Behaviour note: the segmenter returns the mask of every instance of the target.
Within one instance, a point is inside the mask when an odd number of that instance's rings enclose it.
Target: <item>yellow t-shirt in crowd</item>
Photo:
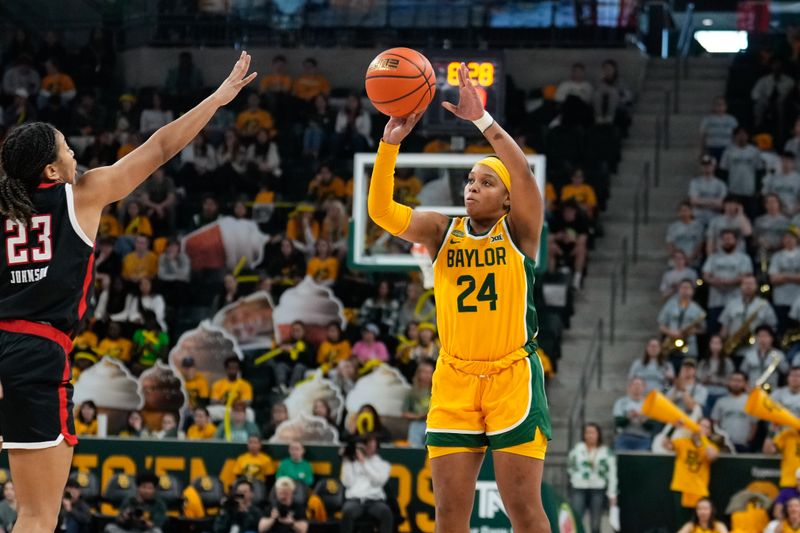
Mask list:
[[[275,193],[272,191],[263,190],[263,191],[258,192],[254,200],[254,204],[270,204],[274,203],[275,197]]]
[[[701,442],[698,447],[691,438],[680,438],[672,441],[676,454],[674,470],[670,490],[689,494],[702,497],[709,495],[708,488],[710,473],[710,462],[708,458],[706,447]]]
[[[307,265],[307,275],[311,276],[315,281],[319,283],[336,279],[338,275],[339,263],[338,259],[334,257],[329,257],[324,259],[314,256],[309,261]]]
[[[267,476],[275,474],[276,469],[274,464],[270,457],[264,453],[260,453],[255,456],[248,452],[241,455],[237,458],[233,473],[236,477],[243,476],[261,481],[265,481]]]
[[[304,229],[299,221],[297,216],[292,216],[287,220],[286,237],[291,240],[298,240],[305,241]],[[310,227],[311,233],[315,240],[319,237],[320,229],[320,225],[316,220],[312,220],[309,225]]]
[[[184,380],[186,389],[189,396],[189,404],[191,408],[197,408],[200,404],[199,400],[202,399],[207,400],[209,397],[209,384],[205,376],[201,373],[197,372],[192,380]]]
[[[213,423],[208,423],[205,427],[201,429],[197,425],[193,424],[187,429],[186,435],[187,439],[192,440],[200,440],[209,439],[213,438],[217,428]]]
[[[303,100],[310,101],[319,94],[323,94],[327,95],[330,91],[330,85],[326,77],[320,74],[303,74],[294,81],[293,88],[294,95]]]
[[[800,464],[800,433],[794,429],[786,429],[777,434],[773,439],[775,446],[782,452],[781,465],[780,487],[784,488],[791,487],[796,487],[797,481],[795,474]]]
[[[262,109],[258,108],[254,110],[247,109],[239,113],[236,122],[236,127],[243,135],[253,136],[261,129],[272,131],[274,127],[274,122],[270,113]]]
[[[309,195],[320,201],[325,200],[331,197],[345,197],[347,194],[346,185],[342,177],[334,176],[330,182],[326,184],[319,182],[312,182],[309,186]]]
[[[123,362],[128,363],[131,361],[131,353],[133,346],[132,341],[121,337],[115,340],[108,338],[101,340],[96,349],[97,354],[100,356],[108,356],[113,357]]]
[[[197,491],[193,486],[188,486],[183,492],[183,517],[191,519],[198,519],[206,517],[206,512],[200,496]]]
[[[103,214],[101,217],[98,229],[98,235],[102,236],[119,237],[122,233],[122,229],[120,224],[116,217],[110,214]]]
[[[597,199],[594,189],[586,183],[579,185],[568,184],[562,187],[561,192],[561,202],[574,198],[579,204],[584,204],[592,208],[597,207]]]
[[[42,78],[41,89],[52,94],[61,94],[66,92],[73,91],[76,89],[73,79],[69,75],[61,73],[54,74],[50,74]]]
[[[342,340],[336,343],[332,343],[326,340],[320,346],[317,353],[317,363],[320,365],[327,364],[333,367],[341,361],[349,358],[351,354],[351,343],[347,340]]]
[[[273,91],[290,92],[292,85],[292,78],[286,74],[267,74],[260,80],[260,92],[266,92]]]
[[[74,419],[74,424],[76,435],[80,436],[83,435],[97,435],[98,427],[97,419],[87,424],[83,423],[77,416]]]
[[[125,235],[140,235],[153,236],[153,230],[151,222],[147,216],[139,215],[129,222],[124,231]]]
[[[219,401],[224,404],[228,402],[228,394],[235,394],[233,402],[240,401],[250,402],[253,398],[253,392],[252,385],[244,379],[240,378],[232,382],[225,377],[213,383],[211,391],[211,400]]]
[[[157,274],[158,268],[158,256],[153,252],[147,251],[144,256],[140,257],[134,252],[129,252],[123,259],[122,277],[126,279],[140,279],[143,277],[152,278]]]
[[[548,205],[554,203],[557,199],[556,191],[552,183],[546,181],[545,190],[545,200]]]
[[[789,520],[783,520],[782,522],[782,526],[781,533],[800,533],[800,524],[798,524],[794,527],[792,527],[788,521]]]
[[[443,140],[439,139],[433,139],[427,143],[423,149],[423,153],[443,153],[451,151],[451,145],[447,142]]]
[[[85,348],[96,349],[98,342],[98,338],[96,334],[92,331],[86,330],[74,338],[73,343],[74,348]]]

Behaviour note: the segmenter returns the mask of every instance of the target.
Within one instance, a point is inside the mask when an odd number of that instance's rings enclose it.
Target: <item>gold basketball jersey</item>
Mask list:
[[[534,272],[535,261],[522,254],[513,241],[504,215],[487,233],[478,236],[470,231],[468,217],[457,217],[452,220],[434,262],[434,286],[438,327],[442,349],[446,353],[460,359],[478,361],[495,361],[516,352],[531,353],[535,350],[535,339],[538,332],[537,316],[533,300]]]

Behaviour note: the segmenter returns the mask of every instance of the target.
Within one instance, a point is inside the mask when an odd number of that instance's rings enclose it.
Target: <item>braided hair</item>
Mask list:
[[[47,165],[56,162],[58,155],[58,148],[56,142],[56,130],[52,125],[42,122],[31,122],[14,128],[8,135],[0,148],[0,216],[28,224],[34,210],[32,195],[42,178],[42,173]]]

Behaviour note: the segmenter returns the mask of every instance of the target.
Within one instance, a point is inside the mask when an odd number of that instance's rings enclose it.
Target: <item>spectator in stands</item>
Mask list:
[[[132,371],[135,375],[139,375],[144,369],[152,367],[159,360],[166,360],[167,353],[170,345],[168,333],[162,329],[154,312],[147,309],[142,305],[143,310],[141,312],[143,322],[143,326],[135,330],[132,338],[133,346],[133,360]]]
[[[293,387],[296,383],[304,378],[306,370],[313,366],[313,351],[306,338],[306,331],[305,324],[298,320],[291,324],[289,338],[274,349],[266,354],[267,362],[273,373],[273,383],[284,393],[288,392],[288,387]],[[260,365],[260,360],[255,363]]]
[[[584,515],[588,510],[590,517],[590,525],[589,532],[594,533],[601,533],[601,519],[606,496],[610,506],[616,505],[617,495],[617,476],[616,459],[611,450],[602,442],[602,433],[599,425],[591,422],[586,424],[583,429],[582,440],[573,447],[568,456],[567,471],[570,483],[570,504],[578,521],[583,523]]]
[[[695,358],[687,357],[682,361],[677,375],[673,383],[672,387],[665,392],[665,396],[686,413],[693,416],[694,419],[699,419],[705,406],[708,395],[708,391],[696,378],[697,363]]]
[[[794,164],[794,155],[790,152],[783,152],[781,155],[781,166],[780,173],[772,174],[765,177],[762,187],[762,194],[774,193],[779,196],[784,214],[791,217],[796,214],[798,207],[798,194],[800,194],[800,175],[796,172]]]
[[[790,227],[790,220],[782,212],[781,200],[777,194],[773,193],[769,193],[764,196],[763,202],[766,213],[755,219],[753,234],[758,251],[759,257],[770,257],[773,253],[781,248],[783,236]]]
[[[352,349],[352,355],[358,359],[363,364],[373,360],[382,361],[380,362],[389,363],[389,354],[386,346],[378,337],[380,334],[380,329],[373,323],[366,323],[361,330],[361,339],[355,343]]]
[[[784,147],[784,151],[794,154],[795,158],[795,168],[800,168],[800,117],[795,122],[793,129],[793,136],[785,143]]]
[[[314,401],[311,414],[318,417],[322,418],[329,423],[334,427],[338,425],[335,417],[327,400],[322,398],[319,398]]]
[[[633,94],[622,82],[619,77],[618,65],[614,59],[606,59],[601,64],[602,73],[594,97],[594,111],[596,123],[601,124],[615,124],[620,130],[623,136],[627,136],[627,130],[630,123],[630,106],[633,102]]]
[[[168,235],[174,232],[177,200],[175,183],[171,177],[166,175],[165,169],[161,167],[155,171],[151,177],[142,185],[141,201],[156,230],[159,235]]]
[[[755,218],[757,204],[756,199],[756,188],[757,174],[764,169],[764,163],[757,148],[749,143],[749,136],[745,127],[739,126],[733,131],[733,142],[723,153],[718,167],[728,173],[728,194],[733,196],[743,205],[748,217]]]
[[[153,237],[153,229],[151,220],[143,211],[142,206],[137,199],[130,199],[125,203],[124,230],[123,232],[126,237],[123,244],[128,244],[130,236],[142,235],[148,237]]]
[[[664,444],[668,451],[675,453],[675,464],[670,489],[681,494],[680,508],[677,513],[681,514],[688,508],[693,508],[700,499],[708,495],[708,486],[710,475],[710,465],[719,457],[719,449],[711,442],[701,439],[701,435],[709,439],[712,435],[712,422],[706,418],[700,421],[700,432],[694,433],[688,437],[681,437],[665,440]]]
[[[136,410],[129,412],[126,421],[126,426],[119,432],[119,437],[132,438],[145,438],[150,436],[149,430],[145,427],[143,418],[140,412]]]
[[[583,169],[577,167],[572,173],[570,179],[570,183],[563,186],[561,190],[560,201],[565,202],[572,199],[577,203],[585,215],[590,219],[594,219],[596,214],[597,202],[597,198],[593,187],[585,182]]]
[[[664,391],[667,385],[671,384],[675,376],[674,368],[669,362],[665,361],[665,357],[662,353],[660,340],[656,338],[652,338],[647,342],[643,357],[632,362],[628,375],[628,379],[638,378],[642,379],[646,385],[646,392],[653,390]]]
[[[114,133],[118,138],[120,142],[126,141],[129,135],[135,132],[139,131],[139,115],[135,112],[134,107],[136,103],[136,99],[135,95],[128,93],[124,93],[117,98],[119,106],[112,117],[111,128]]]
[[[284,403],[276,403],[271,407],[270,414],[270,420],[264,427],[263,437],[267,439],[271,438],[274,434],[278,426],[289,419],[288,410]]]
[[[193,412],[193,417],[194,421],[187,430],[186,434],[186,438],[190,440],[207,440],[215,437],[217,427],[211,422],[208,410],[204,407],[196,407]]]
[[[108,325],[106,337],[99,342],[96,351],[99,357],[107,356],[115,358],[124,363],[129,363],[131,360],[131,353],[133,348],[133,344],[129,339],[122,337],[122,330],[121,325],[117,322],[111,321]]]
[[[746,393],[748,384],[747,376],[742,372],[732,372],[728,381],[728,395],[719,398],[712,409],[710,417],[716,425],[728,435],[737,452],[743,453],[753,451],[752,447],[756,437],[757,421],[745,413],[745,406],[748,397]]]
[[[774,337],[774,330],[777,325],[777,317],[769,302],[757,295],[758,287],[755,277],[751,275],[743,276],[740,286],[740,295],[729,300],[719,318],[721,326],[720,334],[727,344],[734,343],[738,339],[738,346],[732,348],[737,351],[742,348],[741,344],[749,339],[750,335],[756,333],[760,326],[768,326],[770,331],[770,337]]]
[[[580,63],[574,63],[571,67],[571,71],[570,78],[559,83],[555,96],[555,100],[560,103],[564,103],[568,97],[573,96],[578,98],[586,104],[591,104],[594,90],[590,82],[586,81],[586,73],[585,66]]]
[[[687,266],[687,260],[686,255],[682,250],[678,249],[672,255],[672,268],[664,273],[660,285],[660,289],[663,301],[669,300],[677,295],[679,286],[683,281],[689,281],[694,287],[699,278],[695,269]]]
[[[331,247],[329,242],[325,239],[318,239],[315,244],[315,255],[308,261],[306,274],[319,284],[329,287],[333,286],[338,277],[339,269],[339,260],[335,257],[331,255]]]
[[[237,457],[233,470],[233,475],[238,478],[243,477],[251,481],[256,481],[265,482],[267,477],[275,474],[275,467],[274,463],[270,457],[262,451],[262,445],[260,436],[256,435],[249,435],[247,439],[247,451]]]
[[[164,109],[164,104],[161,95],[157,92],[153,92],[150,102],[150,106],[142,110],[139,121],[139,130],[143,135],[148,136],[173,120],[173,112],[168,109]]]
[[[684,253],[686,263],[693,266],[697,264],[702,260],[703,246],[705,239],[704,226],[702,222],[695,220],[690,202],[683,201],[678,208],[678,220],[670,224],[667,229],[666,238],[667,248],[674,261],[674,252],[679,251]]]
[[[305,484],[308,488],[313,486],[314,478],[312,467],[310,463],[304,459],[305,449],[302,443],[296,439],[290,442],[288,447],[289,457],[281,461],[276,473],[278,479],[286,477],[296,482]]]
[[[706,326],[705,321],[706,313],[700,305],[693,301],[695,284],[690,280],[684,280],[679,283],[678,297],[668,300],[660,310],[657,320],[660,332],[669,340],[673,349],[670,355],[674,359],[673,363],[677,368],[677,364],[685,355],[694,358],[698,357],[697,334],[703,334]]]
[[[283,238],[280,243],[280,249],[278,254],[272,254],[272,256],[267,264],[267,271],[277,292],[276,297],[287,288],[296,285],[304,276],[306,272],[306,262],[301,253],[296,250],[292,241],[287,238]]]
[[[754,105],[754,122],[757,129],[774,133],[782,129],[784,103],[790,92],[794,89],[795,81],[783,72],[783,61],[775,56],[770,62],[770,73],[760,78],[752,88],[751,95]]]
[[[125,500],[121,505],[116,521],[106,526],[105,533],[147,532],[152,533],[160,532],[167,521],[167,507],[163,500],[156,495],[156,488],[158,484],[158,477],[150,471],[140,473],[136,477],[136,495]]]
[[[766,324],[761,324],[755,330],[755,345],[741,350],[743,357],[739,370],[747,375],[749,386],[755,386],[757,380],[771,363],[773,358],[778,358],[777,372],[773,372],[767,382],[773,389],[777,388],[780,377],[788,372],[789,366],[784,353],[774,347],[774,331],[772,327]]]
[[[326,339],[321,343],[317,352],[317,356],[316,361],[318,366],[322,367],[325,374],[331,369],[337,366],[339,362],[349,358],[351,354],[351,345],[348,339],[342,339],[342,331],[340,321],[333,321],[327,325],[326,334]]]
[[[689,186],[689,196],[691,205],[694,209],[695,219],[705,227],[711,219],[722,211],[723,200],[728,194],[727,184],[715,176],[716,159],[709,155],[704,155],[701,159],[701,175],[692,179]]]
[[[145,235],[139,235],[135,238],[134,245],[134,251],[124,256],[122,264],[122,278],[126,281],[132,283],[137,283],[144,278],[151,279],[157,274],[158,268],[158,258],[156,254],[150,250],[150,239]]]
[[[246,380],[241,377],[241,364],[237,356],[229,356],[224,362],[226,377],[218,380],[213,383],[211,390],[210,400],[212,404],[221,404],[225,405],[234,402],[241,402],[245,407],[251,403],[253,398],[253,392],[252,385]],[[228,397],[233,396],[232,400]]]
[[[303,73],[296,78],[293,84],[293,92],[294,96],[305,102],[312,102],[315,97],[321,94],[327,96],[330,92],[330,85],[326,77],[319,73],[317,62],[314,58],[308,57],[302,63]]]
[[[704,497],[697,502],[692,519],[681,527],[678,533],[694,533],[698,531],[713,533],[728,533],[728,530],[724,523],[716,519],[716,510],[713,504],[709,498]]]
[[[226,129],[223,141],[217,149],[216,157],[217,167],[217,173],[222,176],[229,175],[241,175],[245,173],[247,169],[245,157],[246,147],[241,143],[239,138],[235,129]]]
[[[778,432],[773,437],[769,437],[764,441],[763,448],[764,453],[772,455],[779,453],[781,454],[780,468],[781,472],[779,483],[782,494],[791,493],[797,485],[798,478],[797,474],[798,464],[800,461],[800,433],[797,429],[789,427],[778,428]]]
[[[259,84],[259,89],[262,94],[270,100],[273,105],[282,102],[282,99],[277,98],[278,95],[285,95],[291,93],[292,83],[292,78],[288,73],[286,56],[281,55],[277,55],[272,58],[271,68],[271,72],[263,77]],[[269,106],[274,109],[274,105]]]
[[[256,194],[256,184],[265,183],[275,189],[275,185],[282,174],[281,161],[277,142],[273,141],[268,130],[263,128],[258,130],[254,137],[254,141],[247,148],[245,154],[245,161],[248,167],[248,173],[252,178],[246,181],[243,176],[233,175],[238,177],[232,184],[236,193],[246,193],[251,196]]]
[[[774,149],[772,135],[765,133],[760,133],[753,136],[753,141],[760,152],[765,174],[768,175],[780,173],[781,169],[781,164],[780,157]]]
[[[349,218],[345,206],[341,201],[332,199],[327,201],[323,205],[323,209],[325,213],[320,233],[321,237],[327,239],[331,244],[333,250],[341,259],[345,256],[349,245],[347,241],[348,233]]]
[[[209,400],[209,385],[207,379],[203,373],[197,370],[193,356],[186,356],[181,361],[180,371],[183,378],[185,388],[188,394],[187,400],[189,408],[194,409],[205,406]]]
[[[81,487],[77,480],[73,479],[68,479],[66,483],[64,495],[62,499],[62,506],[59,517],[59,526],[57,531],[64,531],[68,533],[89,533],[92,519],[92,513],[90,507],[82,498],[81,491]]]
[[[144,277],[137,282],[138,290],[136,294],[128,294],[124,309],[120,312],[110,316],[111,320],[119,322],[134,324],[145,324],[144,314],[147,310],[153,313],[158,324],[163,331],[167,331],[166,315],[166,303],[161,295],[153,292],[153,284],[151,279]]]
[[[358,378],[357,365],[357,360],[353,358],[342,359],[337,365],[335,369],[330,372],[330,378],[345,397],[353,389]]]
[[[725,150],[731,143],[734,130],[738,126],[738,122],[735,117],[728,113],[726,100],[723,96],[719,96],[714,99],[712,113],[703,117],[700,124],[701,142],[701,151],[712,156],[715,160],[720,161]]]
[[[309,113],[303,134],[302,143],[302,152],[304,156],[310,156],[316,160],[329,155],[331,138],[333,134],[336,117],[331,109],[330,109],[327,96],[323,94],[319,94],[312,99],[312,108]]]
[[[2,123],[8,128],[28,122],[36,120],[37,116],[36,110],[29,100],[29,94],[27,90],[20,88],[15,90],[11,104],[6,107],[3,113]]]
[[[253,502],[254,496],[253,486],[250,481],[243,479],[234,483],[228,496],[221,507],[219,514],[214,521],[212,533],[247,533],[259,531],[259,524],[263,514]]]
[[[81,436],[96,436],[98,431],[97,412],[97,408],[94,402],[90,400],[86,400],[80,405],[75,415],[74,422],[76,435]]]
[[[159,258],[158,274],[157,274],[159,285],[167,303],[174,306],[183,301],[185,292],[188,288],[191,277],[191,263],[188,255],[181,250],[181,243],[175,238],[169,240],[165,251]]]
[[[786,515],[786,506],[791,500],[800,498],[800,468],[798,468],[795,473],[797,480],[797,486],[790,488],[783,488],[773,502],[773,508],[772,515],[778,520],[783,519]],[[768,528],[764,530],[767,533],[775,533],[775,531],[770,529]],[[799,530],[800,528],[800,521],[796,521],[795,524]],[[800,506],[794,506],[798,512],[800,510]],[[800,513],[798,513],[798,518],[800,518]]]
[[[430,297],[425,294],[422,285],[416,282],[409,282],[406,286],[406,298],[399,308],[396,333],[401,333],[405,331],[408,325],[412,322],[430,322],[436,324],[435,306]],[[420,307],[420,300],[424,297],[425,300]]]
[[[390,469],[390,464],[380,457],[378,439],[373,435],[368,435],[363,441],[345,447],[342,463],[341,480],[344,487],[346,500],[342,509],[342,518],[341,529],[342,533],[354,533],[357,519],[366,514],[376,519],[379,524],[378,528],[380,533],[391,533],[393,525],[393,517],[391,509],[386,501],[386,495],[383,488],[389,479]]]
[[[563,260],[571,265],[573,273],[572,286],[576,289],[580,289],[584,270],[586,266],[588,241],[590,229],[589,221],[573,199],[563,203],[558,211],[549,223],[548,248],[549,271],[554,272],[559,261]]]
[[[228,305],[232,304],[242,297],[242,293],[239,287],[239,284],[235,276],[231,273],[226,273],[223,279],[223,285],[222,290],[215,301],[215,309],[221,309]]]
[[[384,425],[380,416],[374,406],[370,404],[363,404],[356,414],[351,414],[346,421],[342,441],[347,441],[357,437],[366,438],[369,436],[374,436],[382,443],[387,443],[392,441],[392,435],[389,429]]]
[[[415,369],[417,362],[423,359],[430,359],[435,361],[438,357],[440,348],[440,344],[437,337],[437,330],[435,325],[429,322],[423,322],[418,325],[418,340],[416,344],[409,349],[408,356],[412,374]]]
[[[251,436],[260,437],[260,433],[258,428],[255,423],[247,420],[247,407],[245,403],[241,401],[236,401],[231,408],[230,419],[230,426],[229,431],[226,424],[220,424],[217,428],[214,438],[224,440],[228,442],[233,442],[245,444]]]
[[[71,122],[74,135],[85,137],[82,141],[85,144],[91,143],[94,136],[101,132],[106,123],[104,107],[98,104],[93,93],[86,92],[80,95],[77,99],[77,103],[73,109]]]
[[[161,422],[161,429],[152,434],[153,438],[164,440],[165,439],[177,439],[181,440],[186,438],[185,433],[178,428],[178,416],[171,412],[163,414]]]
[[[317,205],[321,205],[325,201],[331,198],[337,199],[341,199],[347,196],[346,185],[342,178],[334,174],[330,163],[323,163],[319,166],[316,174],[310,183],[308,189],[309,196],[314,200]]]
[[[400,306],[398,301],[392,295],[392,286],[389,281],[384,279],[378,283],[375,296],[367,298],[362,305],[359,311],[358,322],[362,324],[372,323],[380,325],[387,332],[391,332],[396,330],[398,322],[398,317]]]
[[[286,237],[291,240],[296,248],[303,253],[309,256],[312,254],[316,241],[319,237],[320,231],[320,225],[315,218],[316,209],[314,205],[308,202],[301,202],[297,206],[289,215],[286,228]]]
[[[727,394],[728,390],[728,382],[729,376],[735,371],[735,366],[733,362],[723,351],[723,343],[722,338],[718,335],[712,335],[708,344],[708,353],[707,357],[699,361],[697,372],[697,379],[708,389],[708,399],[706,403],[706,410],[709,414],[717,399]]]
[[[782,334],[788,322],[788,316],[791,305],[800,297],[800,251],[797,246],[798,242],[797,228],[792,227],[783,234],[783,249],[775,253],[772,257],[769,264],[769,279],[772,286],[772,301],[778,320],[777,333]]]
[[[294,481],[288,477],[278,477],[275,484],[276,501],[269,503],[265,516],[261,518],[258,527],[258,533],[304,533],[308,531],[309,524],[306,518],[306,510],[303,505],[295,500],[294,496],[296,487]]]
[[[616,436],[613,448],[617,451],[649,451],[655,426],[654,422],[641,412],[646,386],[643,378],[635,377],[628,380],[627,394],[615,401],[612,411],[616,430]]]
[[[45,107],[53,95],[58,95],[62,104],[68,104],[76,95],[76,88],[73,80],[69,75],[62,72],[60,68],[60,63],[56,60],[50,59],[45,64],[45,70],[47,74],[42,81],[38,101],[38,106],[40,109]]]
[[[120,146],[114,137],[113,133],[107,130],[103,130],[96,135],[94,143],[86,148],[82,155],[82,159],[88,167],[93,168],[99,166],[104,166],[113,165],[117,160],[117,156]]]
[[[706,254],[711,255],[721,247],[721,233],[726,230],[733,230],[739,238],[736,250],[745,251],[745,241],[749,238],[752,233],[752,226],[748,217],[743,210],[742,204],[739,202],[738,198],[732,195],[728,195],[723,202],[723,213],[712,218],[707,227]]]
[[[21,56],[14,65],[6,70],[3,76],[3,91],[8,96],[16,95],[18,90],[22,89],[30,96],[38,94],[41,84],[41,79],[32,62],[32,58],[28,56]]]
[[[426,420],[430,404],[432,381],[435,364],[430,358],[418,360],[415,373],[412,382],[412,387],[409,391],[404,403],[402,418],[409,420],[408,434],[407,438],[409,445],[421,448],[425,447]]]
[[[771,396],[774,401],[784,406],[796,416],[800,417],[800,366],[796,366],[792,360],[792,365],[788,373],[786,386],[779,388],[773,392]]]
[[[165,84],[166,91],[176,105],[178,112],[181,112],[193,106],[199,92],[203,87],[203,73],[193,62],[192,54],[188,51],[184,51],[179,54],[177,66],[170,68],[168,72]]]
[[[337,114],[334,130],[335,134],[332,141],[332,156],[337,157],[346,157],[358,152],[368,151],[373,145],[371,134],[372,125],[370,115],[362,106],[361,100],[357,94],[350,94],[347,98],[344,106]]]
[[[0,502],[0,531],[7,533],[11,531],[17,520],[17,502],[14,488],[13,481],[9,480],[2,486],[2,492],[3,498]]]
[[[709,286],[707,327],[708,333],[714,334],[719,331],[719,317],[727,303],[741,297],[740,286],[746,276],[752,277],[753,266],[750,257],[743,253],[736,250],[736,233],[731,230],[723,230],[720,234],[721,249],[716,251],[707,258],[702,269],[703,279]]]
[[[194,140],[180,152],[180,169],[178,175],[180,185],[189,190],[197,190],[201,188],[215,190],[216,186],[212,182],[216,176],[214,171],[218,168],[217,150],[209,143],[205,132],[200,132]]]

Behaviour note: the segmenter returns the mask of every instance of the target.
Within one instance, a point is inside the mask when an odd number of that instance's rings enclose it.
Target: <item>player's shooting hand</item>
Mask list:
[[[243,87],[250,83],[257,75],[257,71],[247,75],[251,60],[251,56],[247,52],[243,51],[238,61],[237,61],[228,77],[224,80],[214,94],[221,106],[229,103],[236,97]]]
[[[421,113],[412,113],[411,115],[402,118],[398,117],[391,117],[385,127],[382,139],[385,142],[389,144],[400,144],[418,122],[422,115]]]
[[[473,121],[482,117],[484,112],[484,108],[477,90],[470,79],[469,74],[469,70],[463,61],[458,69],[459,91],[459,101],[457,105],[445,101],[441,102],[443,107],[458,117],[465,120]]]

